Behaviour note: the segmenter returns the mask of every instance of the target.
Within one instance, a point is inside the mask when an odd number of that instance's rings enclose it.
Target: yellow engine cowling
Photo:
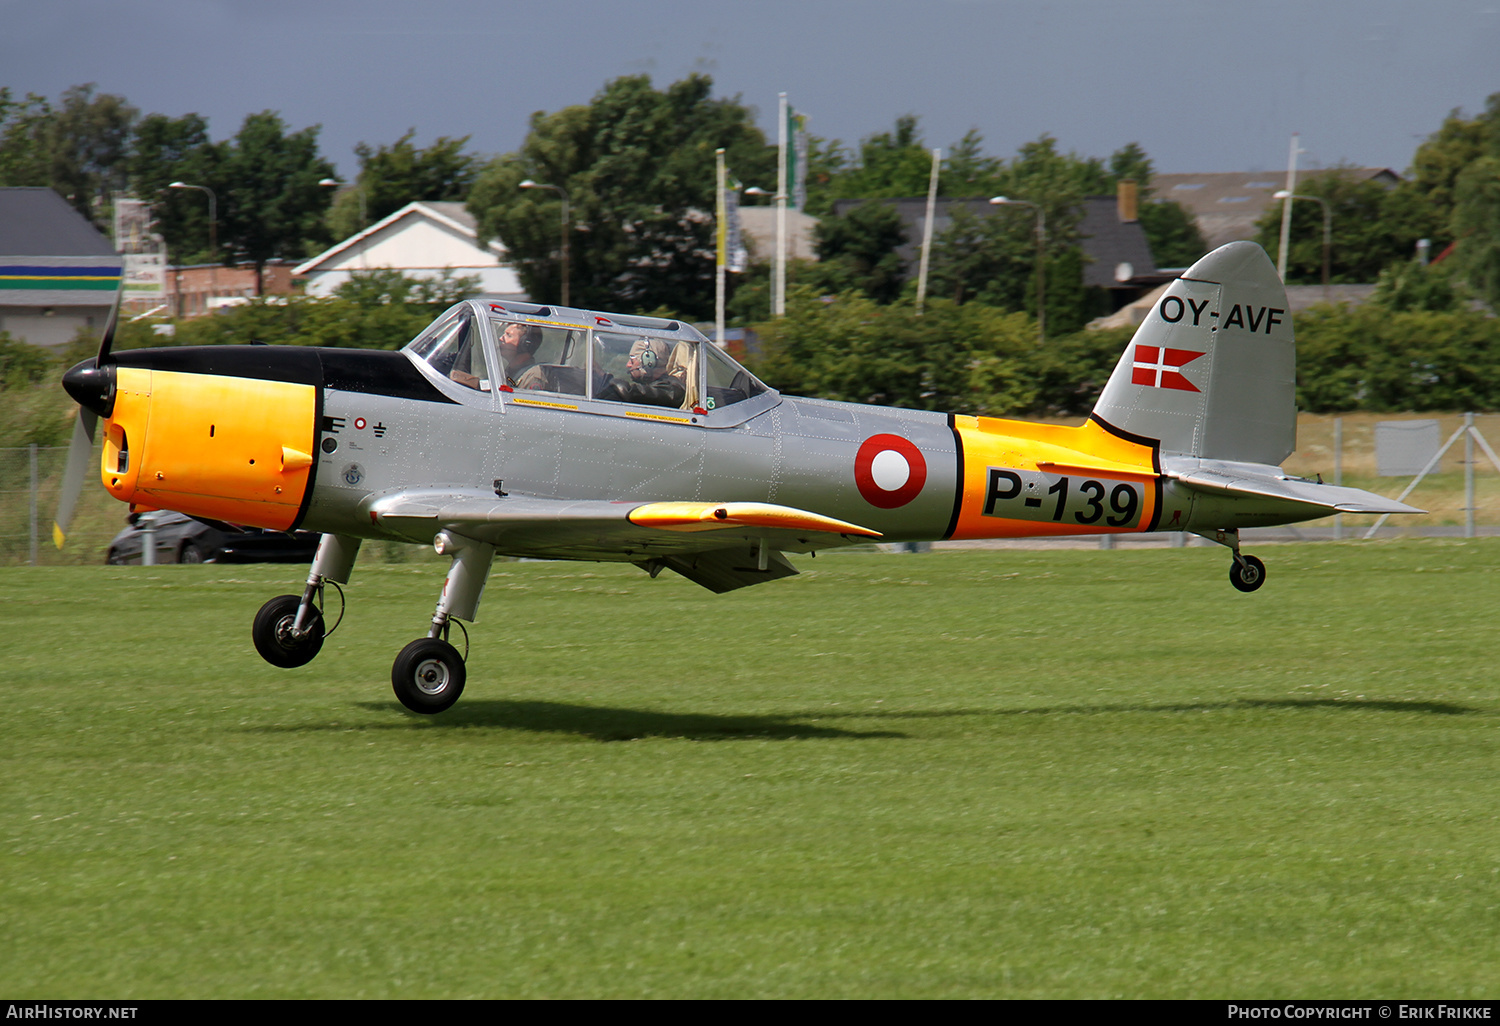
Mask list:
[[[250,526],[286,530],[295,523],[310,479],[316,435],[317,389],[314,385],[217,375],[119,367],[114,406],[106,423],[101,475],[105,487],[119,500]]]

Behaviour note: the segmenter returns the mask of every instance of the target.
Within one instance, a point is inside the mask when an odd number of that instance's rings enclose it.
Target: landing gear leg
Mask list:
[[[257,651],[268,663],[283,668],[294,668],[310,662],[320,651],[326,634],[321,608],[324,582],[329,581],[339,584],[347,583],[360,545],[360,539],[324,534],[312,564],[303,594],[278,596],[264,604],[255,617],[252,634]]]
[[[443,531],[435,538],[434,547],[438,553],[452,556],[452,562],[427,637],[409,643],[397,657],[392,668],[392,684],[395,695],[406,708],[418,713],[433,714],[449,709],[460,697],[466,681],[465,659],[447,640],[452,619],[474,621],[494,555],[494,546]]]
[[[1230,582],[1239,591],[1248,593],[1259,589],[1265,581],[1266,573],[1264,564],[1258,557],[1241,554],[1238,529],[1228,529],[1211,532],[1194,532],[1210,540],[1230,548],[1233,554],[1233,560],[1229,573]]]

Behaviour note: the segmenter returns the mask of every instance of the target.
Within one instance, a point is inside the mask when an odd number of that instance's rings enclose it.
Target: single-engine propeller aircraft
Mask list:
[[[63,385],[81,407],[55,535],[60,545],[82,482],[98,417],[105,419],[101,477],[108,492],[136,508],[171,509],[210,522],[323,533],[302,592],[270,599],[253,619],[253,643],[267,662],[290,669],[311,662],[324,642],[324,586],[347,583],[362,539],[428,543],[452,560],[427,633],[401,650],[391,671],[395,694],[408,709],[431,714],[450,707],[465,687],[465,658],[447,639],[453,621],[474,621],[493,556],[630,562],[654,576],[666,568],[719,593],[796,574],[786,555],[863,542],[1189,531],[1229,547],[1233,587],[1252,592],[1264,582],[1264,564],[1240,551],[1240,528],[1286,524],[1339,513],[1423,513],[1366,491],[1288,476],[1278,466],[1295,449],[1295,345],[1285,291],[1262,248],[1238,241],[1206,255],[1166,290],[1126,348],[1086,424],[1074,427],[786,397],[756,379],[692,327],[679,321],[480,299],[455,304],[400,352],[268,346],[180,347],[111,352],[113,321],[96,356],[68,370]]]

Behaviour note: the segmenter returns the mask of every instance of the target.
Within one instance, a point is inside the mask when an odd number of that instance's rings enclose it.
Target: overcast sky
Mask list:
[[[717,93],[754,106],[773,141],[777,92],[809,115],[811,132],[850,143],[916,113],[927,145],[948,148],[972,127],[982,133],[987,154],[1009,156],[1023,143],[1050,132],[1064,150],[1103,158],[1125,143],[1139,141],[1163,173],[1283,169],[1291,132],[1301,132],[1302,167],[1348,163],[1406,170],[1416,145],[1456,106],[1474,114],[1500,86],[1500,0],[740,0],[45,0],[0,0],[0,85],[53,98],[71,85],[92,81],[148,112],[205,114],[214,138],[232,136],[247,113],[276,109],[293,129],[319,123],[323,151],[347,176],[356,170],[355,143],[391,143],[412,127],[421,146],[440,135],[471,136],[470,148],[483,153],[509,152],[522,142],[530,113],[585,102],[610,78],[645,73],[660,87],[696,70],[712,75]]]

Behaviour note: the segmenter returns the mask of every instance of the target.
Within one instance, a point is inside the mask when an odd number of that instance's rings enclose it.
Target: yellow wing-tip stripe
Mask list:
[[[1083,474],[1097,474],[1107,476],[1145,478],[1153,478],[1157,476],[1154,471],[1144,467],[1104,460],[1085,462],[1080,461],[1072,462],[1039,460],[1036,467],[1044,473]]]
[[[630,512],[628,519],[638,526],[681,531],[698,531],[737,527],[753,527],[849,534],[875,538],[881,537],[880,533],[854,524],[799,509],[764,503],[739,502],[735,503],[659,502],[640,506]]]

